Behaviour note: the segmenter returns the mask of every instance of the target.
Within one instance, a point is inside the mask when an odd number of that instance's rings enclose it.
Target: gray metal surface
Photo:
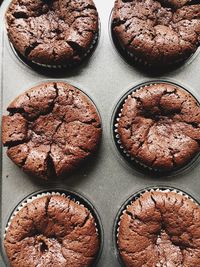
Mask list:
[[[93,204],[97,210],[102,220],[104,231],[104,246],[103,251],[98,267],[120,267],[114,251],[113,234],[113,226],[116,215],[123,202],[131,195],[140,189],[149,186],[164,185],[173,186],[183,190],[195,196],[197,200],[200,200],[200,181],[199,174],[200,166],[199,164],[183,173],[169,177],[153,177],[139,173],[129,167],[120,157],[117,152],[111,136],[111,119],[114,108],[121,96],[129,89],[133,86],[144,81],[158,78],[169,79],[184,86],[188,89],[193,91],[200,100],[200,53],[194,59],[175,71],[167,73],[162,77],[152,77],[127,64],[119,55],[115,50],[110,39],[109,28],[109,19],[114,0],[105,1],[99,0],[94,0],[99,12],[101,23],[101,33],[99,45],[91,58],[82,66],[74,71],[63,74],[60,78],[67,82],[77,85],[90,96],[97,106],[100,112],[102,118],[103,134],[102,143],[96,158],[89,164],[69,176],[64,180],[58,180],[53,183],[42,181],[29,177],[11,162],[6,155],[6,149],[3,149],[2,161],[1,184],[1,238],[2,238],[7,220],[14,207],[27,195],[39,190],[48,188],[57,187],[68,189],[72,189],[81,193],[87,197]],[[13,98],[36,83],[51,79],[58,80],[58,78],[35,72],[21,63],[10,48],[5,31],[4,24],[4,13],[10,1],[6,0],[1,7],[0,12],[0,38],[5,37],[2,44],[0,40],[0,49],[3,54],[1,61],[2,74],[1,78],[2,84],[2,96],[1,100],[3,113],[5,113],[7,106]],[[4,267],[2,259],[0,266]]]

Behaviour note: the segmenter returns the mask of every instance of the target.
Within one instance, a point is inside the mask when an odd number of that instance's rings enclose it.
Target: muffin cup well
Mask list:
[[[99,238],[100,245],[99,246],[99,250],[97,254],[95,262],[91,265],[95,267],[99,260],[102,252],[104,239],[103,228],[102,224],[101,219],[97,211],[91,202],[84,196],[78,193],[71,190],[65,190],[57,188],[53,189],[48,189],[35,192],[24,198],[14,209],[11,213],[10,217],[8,219],[7,224],[5,228],[4,237],[5,238],[6,233],[8,230],[12,220],[22,208],[36,199],[46,196],[53,195],[58,195],[63,196],[73,201],[79,205],[87,209],[95,220],[96,231]],[[7,263],[8,263],[8,261],[5,250],[4,248],[4,257]]]
[[[135,193],[128,198],[122,205],[119,210],[115,219],[114,225],[113,228],[113,235],[114,251],[115,255],[119,262],[121,266],[125,266],[121,258],[118,246],[118,240],[120,221],[122,216],[126,211],[129,206],[135,201],[143,195],[144,193],[149,192],[173,192],[185,197],[188,199],[189,199],[199,207],[200,205],[200,204],[191,194],[187,193],[184,191],[174,187],[166,186],[151,186],[153,187],[148,187],[140,190]]]
[[[199,157],[200,153],[198,153],[187,163],[183,166],[178,167],[174,168],[171,170],[163,170],[151,167],[146,165],[140,161],[130,155],[128,151],[124,148],[121,142],[120,137],[118,133],[118,123],[120,119],[122,110],[128,98],[131,97],[131,94],[143,88],[151,86],[157,84],[167,84],[176,86],[182,89],[192,95],[197,101],[199,103],[198,99],[189,91],[186,89],[181,85],[174,82],[161,80],[153,80],[151,81],[142,83],[133,87],[121,97],[114,110],[114,111],[111,124],[112,129],[111,129],[113,137],[114,142],[117,149],[120,154],[126,161],[132,167],[139,171],[144,173],[164,176],[167,175],[177,174],[192,167]]]

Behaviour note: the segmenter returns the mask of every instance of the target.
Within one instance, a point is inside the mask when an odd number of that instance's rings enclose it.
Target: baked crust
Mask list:
[[[187,163],[199,152],[200,148],[199,144],[200,138],[200,107],[198,102],[191,94],[177,86],[170,84],[163,84],[155,84],[146,86],[129,95],[122,109],[121,116],[119,119],[118,127],[118,131],[122,145],[124,148],[130,155],[141,163],[151,168],[159,170],[167,170],[169,171],[183,166]]]
[[[4,243],[8,258],[12,267],[36,267],[34,266],[49,267],[86,267],[91,266],[95,259],[99,249],[99,239],[96,228],[94,219],[90,212],[86,208],[63,196],[55,195],[48,195],[50,196],[41,197],[25,205],[13,218],[5,236]]]
[[[25,92],[15,99],[8,107],[9,115],[3,116],[2,123],[2,141],[4,146],[8,146],[7,153],[11,160],[25,171],[31,174],[45,179],[49,177],[55,178],[64,174],[76,168],[87,158],[94,153],[99,143],[101,136],[101,127],[100,118],[95,107],[88,97],[79,90],[72,86],[63,82],[49,82],[37,86]]]
[[[162,0],[158,1],[152,0],[116,0],[113,12],[112,23],[112,27],[114,35],[124,50],[134,58],[143,62],[143,64],[164,66],[182,61],[186,59],[196,51],[200,44],[200,3],[193,4],[186,0],[182,1],[178,0]]]
[[[46,1],[42,0],[22,0],[13,0],[8,9],[6,15],[8,27],[8,35],[11,42],[17,51],[27,59],[36,63],[48,65],[69,65],[79,62],[84,56],[88,50],[90,50],[97,35],[98,31],[98,14],[94,2],[91,0],[82,1],[72,0],[58,0],[54,1],[50,0]]]
[[[120,220],[118,240],[118,246],[120,254],[125,266],[130,267],[139,267],[143,266],[147,267],[166,266],[181,267],[179,266],[195,267],[200,265],[200,207],[195,204],[192,200],[175,192],[146,192],[131,204],[127,207]]]

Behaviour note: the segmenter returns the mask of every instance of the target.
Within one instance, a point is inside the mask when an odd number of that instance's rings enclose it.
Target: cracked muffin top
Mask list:
[[[51,82],[42,84],[30,89],[16,98],[8,107],[9,115],[2,117],[2,139],[3,145],[8,147],[7,153],[13,162],[32,175],[44,178],[55,178],[62,175],[76,168],[81,164],[83,160],[87,158],[94,153],[100,140],[101,132],[100,118],[93,103],[90,100],[90,99],[79,90],[72,86],[63,82]]]
[[[64,196],[58,195],[50,195],[41,197],[25,205],[12,219],[6,234],[4,241],[4,246],[10,263],[12,267],[33,267],[37,266],[44,267],[88,267],[93,263],[99,250],[99,238],[94,219],[90,212],[83,206],[78,204]]]
[[[181,167],[190,161],[200,150],[200,106],[196,99],[189,93],[185,90],[172,84],[164,83],[158,84],[148,85],[139,89],[128,96],[123,106],[120,116],[117,130],[123,147],[136,160],[152,169],[168,171]]]
[[[148,65],[157,65],[164,66],[185,60],[195,52],[200,44],[200,1],[180,0],[125,0],[116,0],[113,12],[112,23],[112,27],[114,35],[124,50],[132,57]]]
[[[92,47],[97,36],[98,30],[98,14],[94,2],[91,0],[48,0],[13,0],[10,5],[6,14],[7,22],[8,35],[11,42],[17,51],[27,59],[35,63],[53,65],[68,65],[79,62]]]
[[[147,192],[131,203],[124,212],[121,217],[118,232],[118,247],[121,258],[127,267],[139,267],[143,266],[148,267],[161,267],[165,266],[174,267],[195,267],[200,266],[200,207],[191,200],[186,197],[175,192],[157,191],[159,192]]]

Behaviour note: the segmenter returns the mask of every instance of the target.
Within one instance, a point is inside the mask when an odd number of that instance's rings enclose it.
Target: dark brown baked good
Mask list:
[[[120,220],[118,240],[118,246],[120,254],[125,266],[130,267],[139,267],[143,266],[148,267],[162,267],[167,266],[172,267],[195,267],[200,266],[200,207],[196,205],[193,201],[175,192],[146,192],[129,206],[124,213]]]
[[[7,116],[3,116],[2,125],[2,139],[3,145],[8,147],[7,153],[14,163],[21,167],[24,171],[42,178],[54,177],[59,176],[79,166],[82,161],[90,156],[95,151],[100,140],[101,134],[100,118],[93,103],[81,91],[70,85],[63,82],[49,82],[37,86],[27,91],[18,97],[6,109],[11,113]]]
[[[25,205],[13,218],[5,236],[4,243],[5,249],[10,263],[12,267],[33,267],[37,266],[44,267],[83,267],[91,266],[95,259],[99,249],[99,238],[95,224],[95,220],[91,214],[86,208],[63,196],[59,195],[50,195],[41,197]]]
[[[92,47],[98,32],[98,14],[93,0],[78,0],[47,0],[13,0],[9,7],[6,15],[8,27],[8,35],[11,42],[17,51],[26,58],[31,61],[36,63],[52,65],[69,65],[79,62]]]
[[[125,51],[131,56],[135,58],[131,61],[137,60],[149,65],[159,65],[163,67],[169,64],[185,60],[187,58],[195,52],[200,44],[200,6],[199,1],[177,0],[129,0],[125,1],[121,0],[116,0],[113,13],[112,24],[113,33],[117,40]]]
[[[183,166],[188,162],[200,151],[200,106],[196,99],[188,92],[175,85],[167,83],[162,83],[160,84],[154,84],[143,87],[129,95],[123,107],[120,119],[118,125],[118,132],[122,145],[125,149],[133,158],[151,168],[159,170],[171,170]]]

